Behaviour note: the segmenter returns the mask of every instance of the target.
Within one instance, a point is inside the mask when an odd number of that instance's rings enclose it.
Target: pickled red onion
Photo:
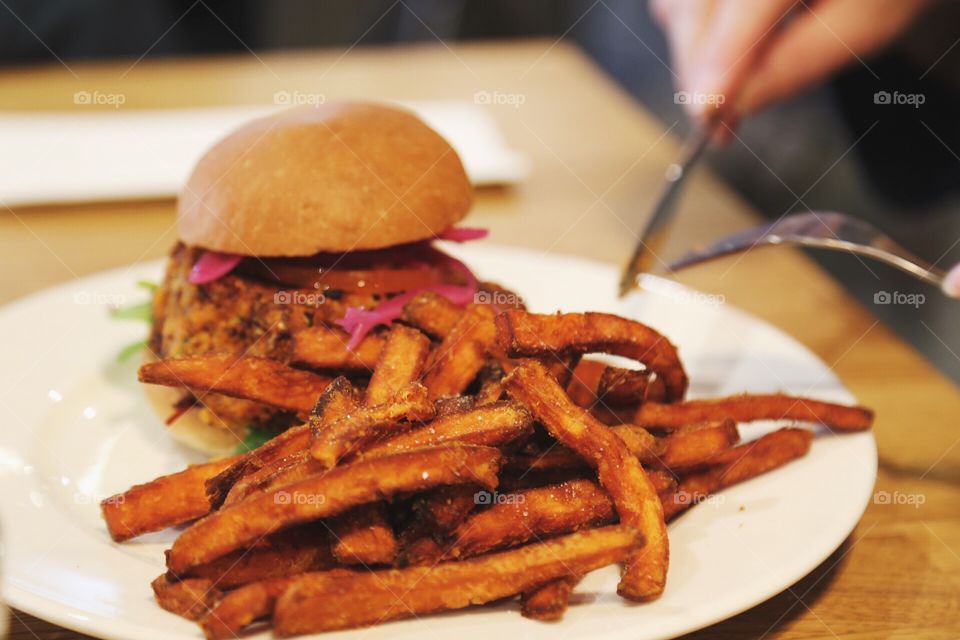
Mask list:
[[[192,284],[205,284],[216,280],[233,270],[244,256],[240,255],[210,251],[204,251],[191,269],[188,280]]]
[[[438,239],[456,242],[462,242],[486,238],[489,234],[489,230],[481,228],[469,227],[457,227],[451,226],[437,234]]]
[[[231,272],[244,257],[240,255],[211,251],[204,251],[193,266],[187,280],[192,284],[208,284]],[[487,229],[471,227],[457,227],[451,226],[437,234],[436,238],[460,243],[484,238],[490,233]],[[421,241],[391,248],[366,252],[362,251],[354,252],[356,256],[379,253],[386,256],[393,252],[399,257],[407,255],[412,251],[422,252],[422,245],[430,241]],[[342,256],[337,256],[334,265],[342,261]]]
[[[463,262],[430,246],[426,247],[432,259],[446,264],[451,270],[461,273],[468,282],[464,285],[434,285],[401,294],[387,300],[371,310],[366,310],[361,307],[349,307],[343,318],[334,322],[351,334],[347,349],[354,350],[369,332],[378,325],[389,325],[401,315],[403,307],[418,294],[428,291],[439,294],[458,306],[464,306],[473,300],[477,291],[477,279],[470,269]]]

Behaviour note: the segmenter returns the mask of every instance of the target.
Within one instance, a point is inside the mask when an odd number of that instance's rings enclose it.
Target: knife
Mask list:
[[[680,163],[669,166],[665,182],[655,202],[652,214],[649,218],[636,244],[631,258],[622,271],[619,287],[619,298],[625,296],[629,291],[638,286],[637,277],[640,273],[647,271],[654,262],[660,260],[658,253],[665,241],[667,234],[667,225],[674,210],[678,195],[687,178],[703,154],[721,121],[721,117],[715,117],[693,130],[684,143]]]

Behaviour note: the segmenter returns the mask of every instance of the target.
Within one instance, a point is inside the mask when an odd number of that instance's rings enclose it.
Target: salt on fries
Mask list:
[[[269,621],[278,636],[358,627],[517,597],[522,615],[542,621],[561,618],[582,575],[615,562],[624,565],[618,592],[628,600],[656,599],[667,582],[670,550],[666,523],[713,493],[786,464],[808,452],[813,432],[789,426],[742,444],[739,425],[760,419],[821,424],[834,431],[855,431],[872,425],[870,410],[778,394],[684,401],[688,379],[674,346],[656,331],[632,320],[601,313],[537,314],[476,303],[461,309],[440,296],[424,292],[408,302],[397,324],[369,335],[353,350],[346,349],[347,335],[335,327],[317,326],[297,330],[288,362],[222,355],[156,361],[141,368],[142,381],[190,389],[201,400],[207,392],[229,395],[284,410],[301,422],[249,453],[193,466],[106,499],[101,508],[111,536],[118,542],[167,527],[189,523],[167,554],[167,572],[152,583],[157,601],[164,608],[198,622],[208,638],[231,638],[256,621]],[[613,367],[589,358],[598,352],[634,359],[636,368]]]

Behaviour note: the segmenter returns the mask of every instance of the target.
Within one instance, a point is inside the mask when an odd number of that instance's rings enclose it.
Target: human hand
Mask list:
[[[960,264],[957,264],[948,272],[943,282],[942,287],[945,294],[950,297],[960,299]]]
[[[692,117],[703,120],[710,116],[713,106],[724,105],[724,117],[743,115],[790,96],[820,81],[838,69],[879,49],[899,35],[931,0],[651,0],[651,9],[668,36],[678,89],[689,92],[692,97],[685,105]]]

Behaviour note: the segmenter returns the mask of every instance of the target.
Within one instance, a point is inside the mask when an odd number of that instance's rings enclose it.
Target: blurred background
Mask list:
[[[492,41],[538,36],[575,42],[624,89],[681,137],[691,125],[677,101],[667,41],[643,0],[355,0],[348,2],[328,0],[138,0],[4,0],[0,5],[0,65],[22,68],[64,61],[153,58],[328,47],[402,46],[417,42]],[[735,140],[710,152],[709,165],[762,215],[774,219],[790,211],[837,210],[871,221],[915,253],[945,268],[960,261],[960,118],[960,45],[960,2],[935,2],[911,28],[881,53],[849,68],[825,83],[745,120]],[[959,303],[880,265],[866,265],[849,255],[815,253],[810,255],[885,323],[918,348],[945,373],[960,382],[960,323],[956,322]],[[926,96],[923,104],[879,104],[869,96],[892,89]],[[879,292],[924,293],[923,305],[883,305]],[[812,310],[811,322],[830,309]],[[687,214],[710,217],[710,209]]]

